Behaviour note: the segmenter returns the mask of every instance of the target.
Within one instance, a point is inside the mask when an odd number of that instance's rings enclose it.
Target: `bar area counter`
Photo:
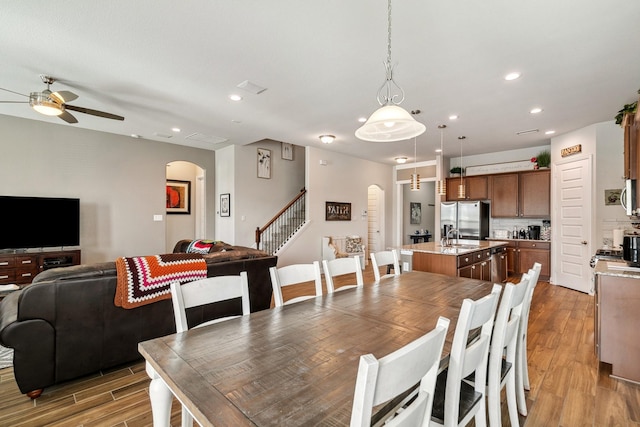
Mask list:
[[[640,384],[640,342],[638,332],[638,328],[640,324],[640,268],[627,267],[626,263],[598,260],[595,269],[595,288],[596,292],[595,315],[595,337],[596,353],[599,360],[612,365],[612,376]]]
[[[444,274],[449,276],[466,277],[482,280],[501,281],[506,280],[506,248],[509,242],[503,241],[492,241],[460,240],[452,239],[450,246],[441,245],[440,242],[431,242],[405,245],[401,247],[402,252],[412,252],[412,266],[413,270]]]

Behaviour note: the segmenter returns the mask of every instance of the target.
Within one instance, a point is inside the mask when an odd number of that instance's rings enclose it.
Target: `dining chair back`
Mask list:
[[[318,260],[310,264],[295,264],[282,267],[270,267],[270,275],[272,284],[274,301],[276,307],[280,307],[284,305],[298,302],[323,295],[320,267]],[[315,291],[315,295],[303,295],[290,299],[285,302],[283,297],[282,288],[306,282],[314,282]]]
[[[399,349],[379,359],[371,354],[361,356],[356,382],[350,427],[371,427],[372,408],[400,396],[419,383],[417,396],[414,400],[404,399],[375,424],[389,427],[400,426],[429,426],[435,385],[442,352],[449,325],[449,319],[440,317],[435,328],[428,333]],[[415,396],[415,392],[408,397]],[[397,412],[398,407],[403,408]]]
[[[400,270],[399,258],[397,250],[393,249],[391,250],[375,252],[370,253],[370,257],[372,264],[374,275],[375,282],[377,283],[383,278],[384,278],[396,275],[400,275],[401,271]],[[380,269],[382,267],[393,267],[393,274],[385,274],[381,276]]]
[[[466,426],[471,419],[475,418],[475,426],[480,427],[486,426],[485,388],[488,360],[488,353],[496,309],[502,286],[495,283],[490,294],[476,301],[465,299],[462,303],[451,348],[448,368],[438,375],[435,392],[431,420],[431,425],[442,425],[447,427]],[[462,380],[473,373],[477,382],[472,386]],[[470,332],[480,328],[478,335],[469,341]]]
[[[182,284],[174,281],[171,285],[171,294],[177,333],[190,329],[187,323],[186,309],[194,307],[237,298],[241,298],[242,308],[242,315],[248,315],[250,312],[250,304],[247,273],[242,271],[239,275],[221,276],[210,277]],[[240,315],[220,318],[192,326],[193,327],[200,327],[234,318]]]
[[[172,301],[177,334],[190,329],[187,322],[186,310],[189,308],[237,298],[241,298],[242,316],[250,314],[250,302],[247,273],[243,271],[239,275],[221,276],[216,276],[185,283],[174,282],[170,284]],[[193,417],[183,404],[182,409],[181,423],[182,427],[193,426]],[[239,317],[239,315],[224,317],[201,323],[191,327],[196,328],[205,326]]]
[[[527,349],[528,325],[532,300],[535,288],[539,279],[542,265],[536,262],[528,272],[530,278],[524,301],[519,329],[517,354],[516,357],[516,387],[519,413],[525,417],[527,414],[525,391],[530,389],[530,385],[528,369]]]
[[[330,294],[338,290],[343,290],[356,287],[364,287],[364,281],[360,261],[360,257],[354,256],[355,257],[339,258],[331,260],[323,260],[323,269],[328,293]],[[346,275],[347,274],[354,274],[355,284],[342,286],[338,289],[335,288],[334,280],[333,279],[338,276]]]
[[[506,387],[506,393],[508,410],[511,426],[519,426],[516,393],[516,383],[515,374],[519,327],[525,296],[530,278],[526,273],[518,284],[507,284],[504,291],[496,314],[489,352],[489,361],[487,379],[487,405],[489,416],[489,426],[494,427],[501,427],[501,390]]]

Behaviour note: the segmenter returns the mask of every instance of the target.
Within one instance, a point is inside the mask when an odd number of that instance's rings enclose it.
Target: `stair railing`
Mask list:
[[[306,211],[305,207],[306,199],[306,189],[303,188],[299,194],[284,207],[266,224],[262,227],[256,227],[255,237],[256,247],[270,254],[275,254],[296,232],[305,222],[306,218]]]

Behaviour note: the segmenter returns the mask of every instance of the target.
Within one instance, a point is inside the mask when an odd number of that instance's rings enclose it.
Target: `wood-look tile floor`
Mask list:
[[[540,281],[535,293],[530,316],[528,343],[531,389],[527,394],[528,417],[520,417],[520,424],[527,427],[546,426],[640,426],[640,385],[609,378],[610,365],[598,363],[593,349],[594,331],[594,297]],[[149,379],[144,370],[144,362],[139,363],[47,388],[39,399],[32,400],[20,393],[14,380],[12,367],[0,370],[0,426],[104,426],[135,427],[152,425],[151,410],[148,395]],[[180,405],[174,399],[171,426],[180,426]],[[285,299],[306,292],[303,286],[285,294]],[[370,266],[365,270],[365,283],[373,283],[373,273]],[[503,398],[503,425],[509,425],[506,409],[506,403]]]

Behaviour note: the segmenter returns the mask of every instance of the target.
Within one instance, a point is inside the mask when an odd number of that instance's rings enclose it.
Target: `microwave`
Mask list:
[[[625,210],[627,216],[631,216],[634,215],[637,209],[636,192],[636,180],[632,179],[627,179],[625,182],[625,187],[622,191],[620,195],[620,201],[622,206]]]

